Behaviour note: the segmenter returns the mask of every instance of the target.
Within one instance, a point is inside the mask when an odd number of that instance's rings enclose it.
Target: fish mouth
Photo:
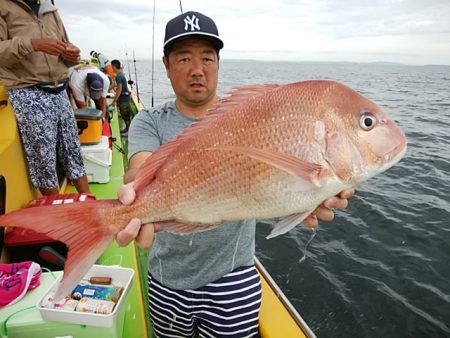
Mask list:
[[[381,159],[381,163],[379,165],[368,177],[372,177],[379,173],[383,172],[397,164],[403,157],[405,154],[407,150],[407,144],[406,140],[404,141],[399,144],[389,152],[380,158]]]
[[[405,154],[407,150],[407,142],[406,138],[388,153],[384,156],[384,161],[387,162],[391,162],[395,163],[399,161]]]

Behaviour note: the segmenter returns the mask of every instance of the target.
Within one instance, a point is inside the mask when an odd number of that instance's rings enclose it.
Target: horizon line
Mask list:
[[[450,67],[450,63],[448,64],[437,64],[431,63],[421,64],[407,63],[392,61],[347,61],[315,60],[295,60],[273,59],[264,59],[242,58],[233,58],[221,57],[219,61],[227,61],[250,62],[270,62],[293,63],[335,63],[350,64],[376,64],[387,65],[410,66],[439,66]],[[143,58],[139,60],[135,60],[136,62],[143,61],[152,61],[152,58]],[[159,59],[155,59],[155,61],[162,61]],[[133,60],[130,61],[133,62]]]

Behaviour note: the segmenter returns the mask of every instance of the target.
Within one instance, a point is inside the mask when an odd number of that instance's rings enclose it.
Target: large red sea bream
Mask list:
[[[284,85],[257,85],[238,88],[209,112],[207,116],[186,130],[175,140],[163,146],[150,157],[141,168],[134,184],[137,194],[137,200],[130,206],[124,206],[118,201],[91,201],[66,205],[29,208],[0,216],[0,225],[29,228],[46,234],[67,244],[69,252],[58,296],[68,294],[115,237],[118,231],[124,228],[134,216],[145,222],[166,222],[168,230],[178,232],[201,231],[228,221],[246,219],[285,218],[274,228],[271,237],[284,233],[298,224],[323,201],[345,189],[355,187],[369,178],[391,167],[402,158],[406,151],[407,140],[403,132],[382,108],[345,85],[331,81],[307,81]]]

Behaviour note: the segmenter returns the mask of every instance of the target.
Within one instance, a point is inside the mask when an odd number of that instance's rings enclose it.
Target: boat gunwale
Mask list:
[[[301,329],[308,338],[317,338],[317,337],[298,312],[282,291],[281,289],[265,268],[257,257],[255,257],[255,263],[256,267],[261,275],[265,280],[270,287],[272,291],[277,297],[281,302],[292,318]]]

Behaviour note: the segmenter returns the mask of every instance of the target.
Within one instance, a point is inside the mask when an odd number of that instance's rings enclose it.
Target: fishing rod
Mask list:
[[[179,0],[179,3],[181,14],[183,14],[182,4],[181,0]]]
[[[136,87],[136,91],[138,102],[140,103],[139,89],[138,84],[137,72],[136,65],[135,51],[133,49],[133,57],[134,69],[135,75]]]
[[[154,39],[155,29],[155,0],[153,2],[153,28],[152,35],[153,33],[152,40],[152,67],[151,72],[152,76],[151,81],[151,91],[152,95],[151,100],[151,107],[154,107],[154,45],[155,37]]]
[[[127,47],[125,44],[125,53],[127,62],[128,72],[128,78],[130,82],[131,80],[131,76],[130,65],[128,56]],[[132,85],[132,83],[129,84]]]

